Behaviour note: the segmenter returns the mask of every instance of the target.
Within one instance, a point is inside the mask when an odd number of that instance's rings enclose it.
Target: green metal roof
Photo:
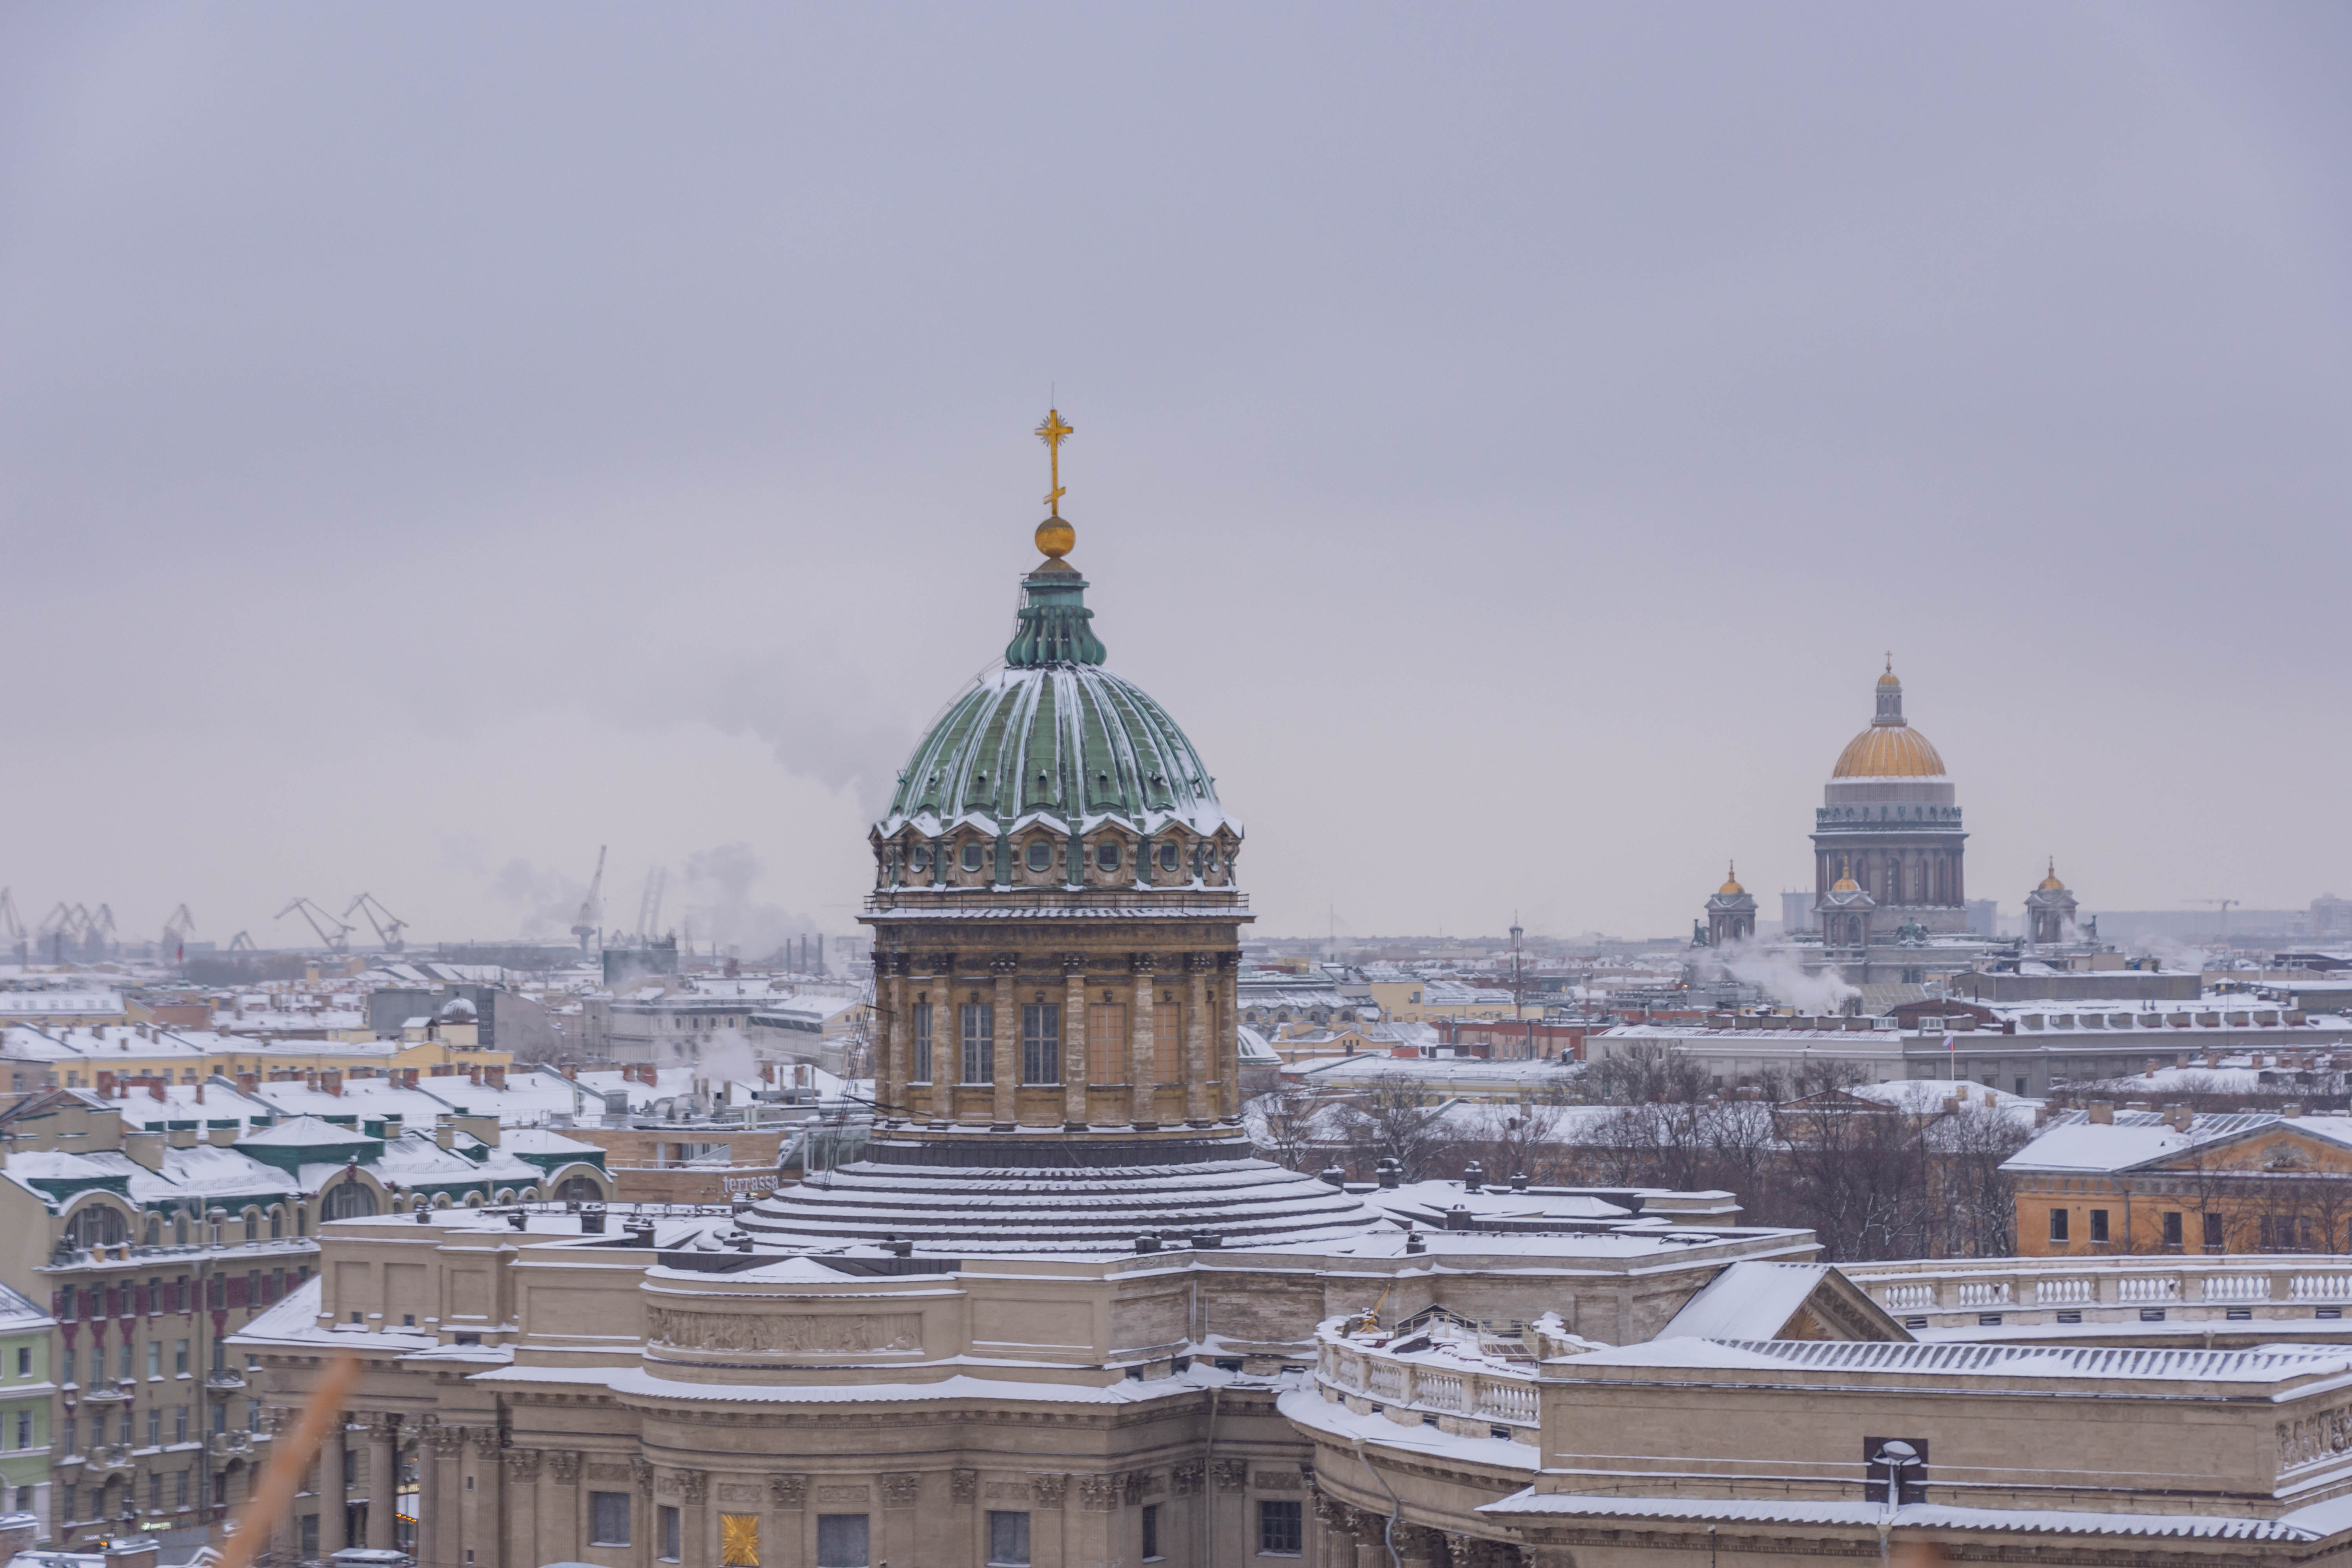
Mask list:
[[[1104,820],[1117,820],[1145,835],[1179,820],[1204,837],[1224,827],[1242,832],[1218,804],[1213,777],[1174,720],[1139,688],[1100,667],[1105,654],[1082,601],[1086,580],[1055,562],[1024,580],[1024,600],[1005,668],[988,674],[951,706],[918,745],[877,832],[887,838],[910,825],[929,835],[969,822],[998,834],[1040,820],[1065,831],[1086,832]]]

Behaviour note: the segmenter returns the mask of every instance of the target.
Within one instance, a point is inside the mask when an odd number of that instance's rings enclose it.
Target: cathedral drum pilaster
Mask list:
[[[869,838],[876,879],[860,919],[875,934],[879,1039],[877,1122],[859,1159],[829,1171],[824,1184],[781,1187],[739,1218],[756,1242],[815,1247],[887,1241],[918,1251],[1131,1253],[1141,1237],[1214,1237],[1225,1246],[1311,1241],[1358,1230],[1370,1216],[1357,1196],[1256,1158],[1240,1122],[1238,977],[1240,937],[1253,918],[1234,871],[1244,829],[1219,800],[1215,778],[1175,720],[1140,688],[1109,670],[1083,576],[1067,560],[1076,531],[1055,515],[1035,535],[1044,557],[1021,581],[1014,631],[1003,663],[958,696],[914,748]],[[929,1084],[919,1077],[918,992],[929,996]]]

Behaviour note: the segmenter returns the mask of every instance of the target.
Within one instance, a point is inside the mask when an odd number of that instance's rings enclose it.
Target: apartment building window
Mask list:
[[[1147,1562],[1159,1560],[1161,1556],[1159,1536],[1160,1505],[1148,1503],[1141,1508],[1141,1557]]]
[[[2104,1245],[2109,1240],[2108,1223],[2108,1211],[2105,1209],[2094,1209],[2089,1212],[2090,1225],[2090,1239],[2094,1245]]]
[[[71,1385],[76,1380],[77,1352],[73,1347],[68,1347],[61,1352],[59,1363],[61,1383]]]
[[[658,1540],[657,1555],[660,1561],[674,1562],[679,1561],[681,1534],[679,1509],[670,1506],[663,1506],[658,1509],[657,1521]]]
[[[626,1546],[631,1544],[630,1493],[598,1491],[591,1493],[591,1544],[605,1546]]]
[[[159,1448],[162,1445],[162,1411],[160,1407],[152,1407],[147,1414],[147,1447]]]
[[[151,1472],[149,1476],[149,1507],[151,1512],[159,1512],[163,1510],[163,1477],[161,1472]]]
[[[190,1431],[190,1409],[185,1404],[175,1407],[174,1419],[174,1442],[184,1444],[189,1440]]]
[[[74,1415],[68,1415],[61,1418],[60,1429],[60,1451],[68,1456],[77,1452],[77,1423]]]
[[[20,1347],[16,1352],[16,1375],[20,1378],[30,1376],[32,1368],[32,1352],[29,1347]]]
[[[134,1375],[133,1361],[134,1353],[134,1345],[127,1340],[120,1347],[118,1361],[118,1379],[124,1382],[131,1381]]]
[[[912,1032],[913,1044],[912,1081],[921,1083],[932,1082],[932,1042],[933,1011],[931,1003],[924,1002],[914,1005]]]
[[[1048,1085],[1059,1083],[1059,1016],[1061,1009],[1057,1005],[1045,1004],[1023,1006],[1023,1082],[1033,1085]]]
[[[2063,1209],[2053,1208],[2049,1215],[2049,1240],[2055,1244],[2063,1244],[2069,1241],[2069,1212]]]
[[[993,1004],[965,1004],[961,1008],[962,1069],[962,1082],[969,1084],[987,1084],[992,1082],[993,1029]]]
[[[1302,1502],[1297,1500],[1264,1500],[1258,1503],[1260,1554],[1297,1555],[1301,1553],[1303,1538]]]
[[[869,1516],[865,1514],[821,1514],[818,1519],[817,1540],[817,1568],[869,1568]]]
[[[2207,1252],[2219,1253],[2225,1250],[2225,1244],[2222,1216],[2217,1214],[2208,1213],[2201,1215],[2203,1246]]]
[[[989,1563],[992,1568],[1024,1568],[1031,1563],[1030,1535],[1031,1515],[1025,1511],[992,1511],[989,1513]]]
[[[2168,1250],[2179,1251],[2183,1244],[2183,1233],[2182,1214],[2177,1211],[2168,1211],[2162,1214],[2162,1238],[2164,1247]]]
[[[175,1508],[185,1510],[190,1505],[191,1486],[189,1470],[184,1469],[176,1474],[174,1486]]]
[[[146,1344],[147,1376],[151,1379],[159,1379],[163,1376],[162,1364],[163,1343],[160,1340],[150,1339]]]
[[[22,1449],[33,1446],[32,1432],[32,1417],[29,1411],[18,1411],[16,1421],[16,1448]]]
[[[63,1509],[63,1517],[69,1521],[79,1519],[78,1487],[75,1483],[67,1483],[62,1487]]]

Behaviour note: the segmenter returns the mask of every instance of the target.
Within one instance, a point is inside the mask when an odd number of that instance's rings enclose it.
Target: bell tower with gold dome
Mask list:
[[[1874,924],[1914,923],[1935,934],[1968,931],[1963,856],[1965,835],[1955,787],[1935,746],[1904,717],[1902,684],[1892,669],[1891,655],[1875,688],[1875,711],[1869,726],[1846,744],[1833,766],[1811,837],[1816,851],[1816,913],[1825,918],[1832,907],[1832,885],[1847,879],[1874,901]]]

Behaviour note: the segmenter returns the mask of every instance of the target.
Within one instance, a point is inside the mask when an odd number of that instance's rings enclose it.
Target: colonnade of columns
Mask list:
[[[289,1556],[306,1555],[304,1516],[316,1514],[316,1556],[322,1561],[349,1547],[391,1550],[397,1546],[400,1456],[404,1436],[414,1438],[414,1427],[404,1433],[404,1416],[396,1413],[353,1413],[328,1433],[314,1458],[307,1485],[299,1489],[279,1525],[281,1549]],[[291,1430],[296,1412],[280,1407],[270,1412],[269,1426],[281,1437]],[[354,1504],[364,1505],[362,1539],[351,1539],[352,1511]]]
[[[1400,1520],[1392,1525],[1389,1517],[1324,1496],[1317,1500],[1320,1551],[1318,1568],[1390,1568],[1389,1547],[1393,1544],[1401,1568],[1548,1568],[1569,1561],[1565,1554],[1444,1531]]]
[[[1079,1131],[1090,1127],[1209,1127],[1239,1116],[1238,1013],[1234,980],[1239,955],[1230,952],[1119,954],[1124,967],[1107,974],[1105,956],[1064,952],[1025,963],[1019,953],[991,954],[982,973],[977,962],[954,955],[884,952],[877,956],[877,1100],[885,1119]],[[1029,1081],[1024,1005],[1048,999],[1056,1010],[1053,1037],[1058,1058],[1050,1079]],[[978,996],[989,1005],[985,1082],[966,1071],[964,1018]],[[1163,1014],[1181,1018],[1171,1079],[1162,1073],[1165,1045],[1157,1036]],[[1092,1019],[1118,1017],[1118,1034],[1094,1039]],[[1050,983],[1035,972],[1047,963],[1055,971]],[[928,1051],[917,1033],[928,1019]]]

